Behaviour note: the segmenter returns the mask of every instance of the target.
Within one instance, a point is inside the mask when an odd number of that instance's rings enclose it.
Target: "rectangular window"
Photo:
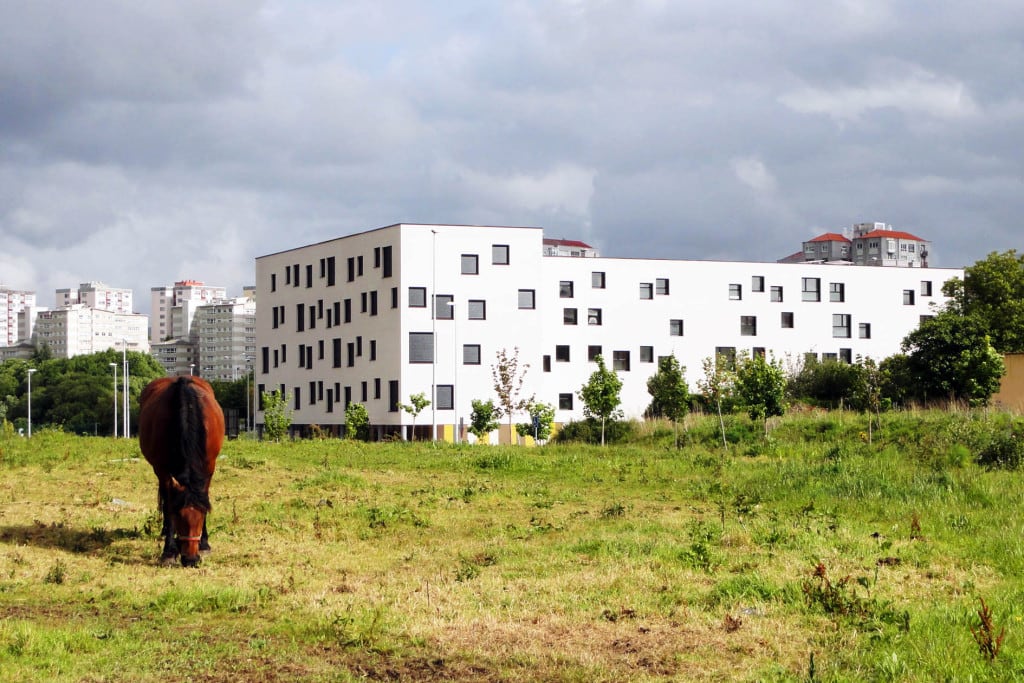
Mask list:
[[[317,401],[316,387],[317,389],[316,381],[309,381],[309,405],[315,405]]]
[[[285,285],[291,284],[291,270],[289,266],[286,266],[284,271],[286,276],[285,281]]]
[[[364,404],[368,399],[368,384],[366,381],[362,381],[360,385],[361,391],[361,400]]]
[[[742,285],[734,283],[729,285],[729,300],[742,300]]]
[[[559,294],[560,298],[573,298],[574,294],[574,283],[571,281],[560,281],[559,290]]]
[[[681,319],[670,319],[670,336],[684,336],[684,321]]]
[[[454,386],[449,384],[447,385],[437,385],[437,408],[440,410],[452,410],[454,406],[453,396],[454,396]]]
[[[560,393],[558,400],[558,408],[561,410],[573,410],[573,393]]]
[[[299,264],[293,264],[292,269],[293,270],[292,281],[293,287],[299,287],[300,285],[299,278],[299,274],[300,268]]]
[[[335,257],[331,256],[326,258],[326,264],[327,270],[326,274],[327,280],[327,286],[335,286],[336,272]]]
[[[341,318],[341,301],[335,301],[333,305],[333,316],[335,325],[340,324]]]
[[[361,313],[366,313],[368,309],[368,292],[361,292],[360,299],[361,303],[360,308]]]
[[[858,329],[859,331],[858,337],[864,339],[871,339],[871,323],[859,323]]]
[[[594,362],[597,356],[602,355],[602,345],[588,345],[588,361]]]
[[[375,339],[369,341],[369,361],[376,361],[377,353],[377,343]]]
[[[409,332],[409,363],[433,363],[433,334],[429,332]]]
[[[344,323],[350,323],[352,319],[352,299],[345,299],[343,303],[344,313]]]
[[[269,347],[265,346],[261,348],[261,354],[262,374],[269,374]]]
[[[347,367],[354,367],[356,354],[355,351],[355,344],[352,342],[348,342],[346,347],[347,349]]]
[[[347,257],[347,281],[350,282],[354,281],[355,277],[355,261],[354,257]]]
[[[639,351],[639,362],[644,363],[653,363],[654,357],[653,346],[640,346]]]
[[[518,292],[518,309],[535,309],[535,290],[529,289],[520,289]]]
[[[300,387],[295,387],[293,393],[293,405],[295,410],[301,409],[301,391]]]
[[[794,327],[794,312],[781,312],[781,327],[785,329],[790,329]]]
[[[468,300],[468,319],[473,320],[486,320],[486,300]]]
[[[313,267],[311,263],[306,266],[306,287],[310,289],[313,285]]]
[[[848,314],[833,314],[833,338],[849,338],[851,335],[851,316]]]
[[[276,273],[272,273],[271,276],[271,285],[270,289],[271,293],[276,291],[276,287],[277,277]]]
[[[823,352],[821,355],[822,362],[834,361],[832,362],[838,361],[838,354],[831,352]]]
[[[577,308],[563,308],[563,323],[566,325],[577,325]]]
[[[757,336],[757,320],[756,316],[740,316],[740,332],[741,336]]]
[[[567,345],[556,345],[555,350],[555,362],[570,362],[570,347]]]
[[[370,292],[370,315],[375,317],[378,313],[378,290],[374,290]]]
[[[309,305],[309,329],[315,329],[316,325],[317,315],[317,308],[313,305]]]
[[[279,309],[275,306],[272,310],[272,327],[276,329],[279,325],[278,315]]]
[[[374,378],[374,393],[373,398],[378,401],[381,397],[381,378]]]
[[[830,283],[830,302],[845,302],[845,284],[833,282],[834,283]]]
[[[509,265],[510,262],[509,257],[509,245],[492,245],[492,264],[497,265]]]
[[[388,392],[389,396],[388,401],[388,412],[399,412],[399,380],[388,380]]]
[[[604,289],[606,286],[606,276],[605,272],[601,271],[593,271],[592,274],[592,288],[599,289]]]
[[[443,320],[450,320],[454,319],[454,306],[450,305],[454,303],[454,299],[453,295],[437,295],[435,298],[435,313],[436,319]]]
[[[809,302],[820,302],[820,278],[802,278],[802,301]]]
[[[770,302],[783,302],[783,286],[772,286],[770,289]]]
[[[381,251],[380,247],[374,247],[373,251],[374,261],[374,268],[380,268],[381,262]]]
[[[300,303],[296,305],[296,331],[300,332],[304,331],[305,327],[305,305]]]
[[[542,360],[542,372],[551,372],[551,355],[543,355]]]
[[[340,368],[342,365],[342,338],[334,338],[332,341],[332,358],[333,362],[332,364],[334,368]]]
[[[752,276],[751,292],[765,292],[765,278],[762,276],[756,276]]]
[[[463,344],[463,365],[481,365],[481,348],[479,344]]]
[[[667,295],[670,293],[669,286],[669,279],[665,278],[657,278],[655,284],[655,290],[657,295]]]
[[[426,287],[409,287],[408,294],[408,307],[425,308],[426,306]]]
[[[716,347],[715,357],[716,367],[720,367],[729,370],[734,370],[736,365],[736,351],[735,347]]]
[[[764,358],[766,354],[766,350],[765,347],[752,347],[752,358]]]
[[[915,305],[915,293],[913,289],[903,290],[903,305]]]
[[[852,364],[852,349],[848,348],[839,348],[839,361],[848,364]]]
[[[616,371],[630,371],[630,351],[626,350],[617,350],[613,352],[613,358],[612,369]]]
[[[363,336],[356,336],[356,357],[362,357],[363,353]]]
[[[924,297],[928,297],[932,296],[932,281],[921,281],[920,286],[920,295]]]
[[[390,291],[391,299],[391,308],[394,309],[398,308],[398,287],[392,287]]]
[[[382,278],[388,278],[392,277],[392,246],[384,246],[382,249]]]
[[[357,258],[357,275],[361,277],[364,273],[364,259],[362,255],[358,255]]]
[[[639,288],[639,298],[642,300],[648,300],[653,299],[653,283],[640,283]]]
[[[479,259],[477,254],[461,254],[461,274],[471,274],[475,275],[479,273]]]
[[[344,386],[344,407],[347,408],[352,401],[352,396],[351,386]]]
[[[602,309],[596,308],[588,308],[588,325],[595,325],[599,326],[602,325]]]

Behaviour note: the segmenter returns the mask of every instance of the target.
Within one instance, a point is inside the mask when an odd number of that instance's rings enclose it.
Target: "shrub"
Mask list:
[[[1008,428],[1002,429],[993,434],[989,442],[979,450],[977,460],[978,464],[990,468],[1018,470],[1024,463],[1024,422],[1017,420]]]
[[[365,441],[369,440],[369,419],[367,410],[362,404],[353,402],[349,404],[345,411],[345,438],[356,439]]]
[[[600,444],[602,427],[600,420],[593,418],[587,418],[581,421],[572,421],[564,425],[556,436],[555,441],[559,443],[571,443],[569,442]],[[616,420],[605,423],[604,428],[605,443],[620,443],[635,439],[638,431],[636,423],[632,421]]]

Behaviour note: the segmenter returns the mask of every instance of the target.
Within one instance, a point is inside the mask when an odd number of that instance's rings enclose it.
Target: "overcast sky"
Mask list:
[[[955,268],[1021,245],[1024,198],[1024,4],[1017,0],[962,2],[585,0],[415,1],[101,0],[0,0],[0,283],[35,290],[41,305],[53,305],[53,290],[92,280],[135,289],[136,309],[149,313],[149,288],[188,278],[226,286],[232,295],[253,281],[253,257],[342,235],[401,222],[540,226],[547,236],[585,240],[609,256],[772,261],[800,249],[802,239],[867,221],[882,221],[932,241],[932,265]]]

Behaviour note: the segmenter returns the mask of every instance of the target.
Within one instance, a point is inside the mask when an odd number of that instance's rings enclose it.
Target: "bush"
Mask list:
[[[564,425],[556,436],[555,441],[559,443],[567,443],[571,442],[601,444],[601,421],[593,417],[580,421],[572,421]],[[635,422],[618,420],[605,422],[605,443],[619,443],[634,440],[639,430]]]
[[[352,402],[345,410],[345,434],[346,438],[369,441],[369,419],[367,409],[360,403]]]
[[[1019,470],[1024,464],[1024,426],[1024,421],[1016,420],[1009,428],[1000,430],[993,434],[989,442],[979,450],[977,458],[978,464],[993,469],[1000,469]]]

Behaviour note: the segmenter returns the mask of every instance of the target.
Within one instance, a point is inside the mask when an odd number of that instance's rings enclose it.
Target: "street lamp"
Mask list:
[[[189,366],[189,375],[192,376],[193,376],[193,372],[195,365],[195,363],[190,363]]]
[[[431,397],[431,440],[436,443],[436,401],[437,397],[436,386],[437,347],[436,330],[436,306],[437,302],[436,281],[436,243],[437,229],[431,229],[432,237],[432,286],[431,298],[432,344],[432,359],[431,366],[432,374]]]
[[[123,407],[122,411],[123,415],[123,438],[129,438],[130,430],[129,397],[129,368],[127,356],[127,350],[128,344],[127,339],[122,337],[123,349],[123,357],[122,361],[123,365]]]
[[[458,375],[458,369],[459,363],[457,337],[457,320],[454,300],[447,303],[451,310],[451,314],[453,335],[454,359],[453,372],[452,397],[453,419],[453,443],[458,444],[460,440],[458,417],[458,410],[456,398],[456,390]]]
[[[32,374],[38,370],[34,368],[29,368],[27,372],[28,406],[27,417],[27,437],[31,439],[32,433],[32,383],[31,385]]]
[[[243,357],[246,363],[245,369],[246,373],[245,375],[246,383],[246,424],[245,428],[246,432],[250,432],[250,413],[251,415],[250,406],[250,385],[251,363],[253,357],[247,355]]]
[[[114,418],[113,433],[116,439],[118,431],[117,425],[118,421],[117,400],[117,363],[111,361],[109,364],[113,371],[113,414]]]

